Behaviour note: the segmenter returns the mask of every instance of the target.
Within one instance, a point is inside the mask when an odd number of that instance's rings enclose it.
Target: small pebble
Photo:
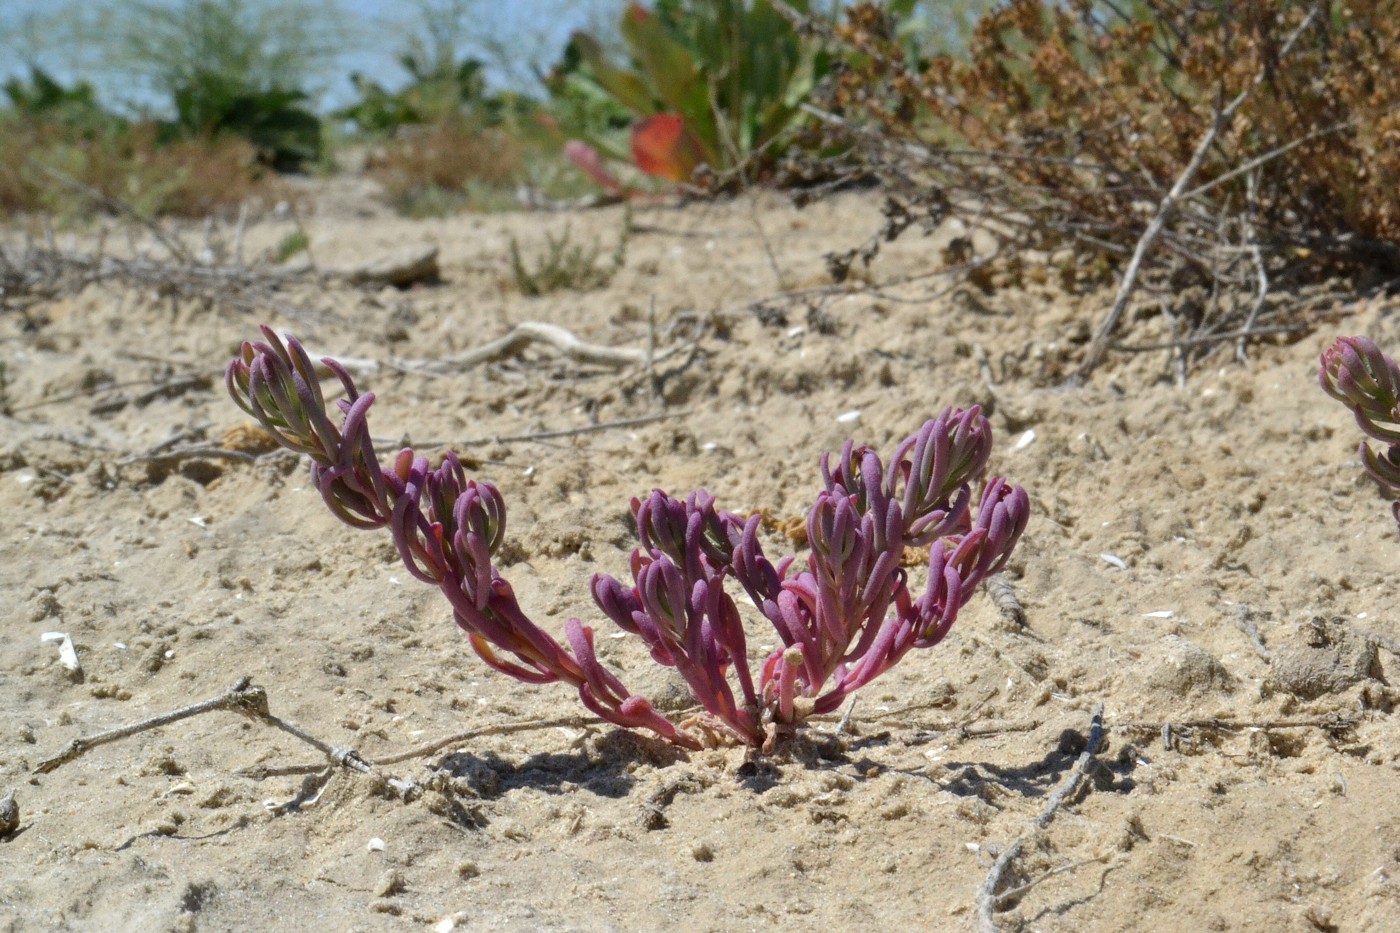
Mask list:
[[[20,826],[20,811],[12,789],[6,796],[0,799],[0,838],[10,835]]]
[[[374,887],[373,892],[376,897],[383,898],[390,897],[402,891],[404,887],[404,879],[399,871],[392,869],[383,873]]]

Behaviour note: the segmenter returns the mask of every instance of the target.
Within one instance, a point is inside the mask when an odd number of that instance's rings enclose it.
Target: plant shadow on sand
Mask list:
[[[537,753],[521,761],[509,761],[493,751],[479,753],[467,751],[457,752],[439,759],[433,767],[463,784],[463,788],[483,799],[497,799],[515,790],[529,788],[552,794],[562,794],[572,786],[577,786],[603,797],[618,799],[627,797],[637,782],[631,771],[634,763],[640,761],[662,768],[682,762],[686,756],[680,749],[621,730],[607,732],[577,751]]]
[[[1060,734],[1057,747],[1040,759],[1019,767],[1008,767],[982,762],[948,762],[944,765],[954,777],[941,785],[942,789],[957,796],[985,796],[988,787],[993,785],[1027,798],[1040,798],[1053,791],[1075,765],[1086,744],[1085,736],[1076,729],[1066,729]],[[1110,758],[1101,753],[1108,751],[1106,742],[1099,755],[1087,767],[1085,773],[1090,779],[1094,790],[1127,794],[1134,790],[1136,782],[1131,776],[1139,762],[1139,753],[1132,745],[1126,745]]]

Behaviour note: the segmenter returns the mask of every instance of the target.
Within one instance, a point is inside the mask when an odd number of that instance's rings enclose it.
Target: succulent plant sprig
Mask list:
[[[1320,357],[1319,380],[1323,390],[1349,408],[1363,433],[1387,445],[1383,451],[1374,450],[1364,439],[1360,444],[1359,454],[1366,471],[1391,494],[1400,493],[1400,367],[1371,340],[1363,336],[1339,337]],[[1391,505],[1392,515],[1400,528],[1400,499]]]
[[[1400,491],[1400,367],[1371,340],[1363,336],[1339,337],[1320,357],[1319,381],[1323,390],[1349,408],[1361,430],[1368,436],[1386,444],[1386,450],[1377,452],[1363,440],[1358,451],[1366,469],[1380,484],[1393,491]],[[1396,517],[1400,522],[1400,503],[1396,503]]]
[[[693,749],[721,736],[768,749],[778,733],[840,706],[847,696],[885,672],[914,648],[932,647],[944,638],[981,581],[1004,566],[1026,526],[1030,505],[1024,490],[997,477],[986,481],[974,515],[971,486],[982,479],[992,448],[991,428],[978,409],[947,409],[897,446],[887,466],[872,449],[848,442],[835,460],[822,459],[823,487],[806,519],[810,550],[802,570],[793,556],[771,563],[759,542],[760,517],[722,511],[703,489],[682,500],[657,489],[631,502],[638,542],[630,560],[631,583],[595,574],[590,587],[596,605],[615,625],[641,639],[655,662],[676,669],[704,713],[678,725],[660,714],[646,698],[633,694],[597,660],[593,629],[574,617],[564,624],[565,645],[530,620],[495,562],[506,532],[506,504],[495,484],[468,478],[458,458],[448,451],[437,468],[411,449],[403,449],[385,468],[372,447],[366,416],[375,396],[359,392],[346,370],[331,358],[320,361],[344,387],[339,428],[328,415],[317,369],[300,343],[263,327],[264,340],[245,343],[225,374],[232,399],[287,447],[312,458],[311,479],[334,515],[355,528],[388,527],[409,573],[441,590],[475,651],[487,665],[526,683],[567,682],[591,712],[619,726],[649,730],[677,745]],[[732,577],[776,631],[781,646],[752,668],[742,616],[725,583]],[[930,547],[926,588],[916,598],[900,560],[909,546]]]

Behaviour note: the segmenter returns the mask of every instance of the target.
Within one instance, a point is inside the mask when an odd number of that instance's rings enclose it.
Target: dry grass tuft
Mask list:
[[[398,136],[369,160],[368,171],[383,187],[391,203],[401,212],[413,216],[444,214],[465,205],[472,187],[505,188],[519,180],[524,154],[520,143],[500,130],[477,128],[465,119],[451,118],[434,126],[401,128]]]

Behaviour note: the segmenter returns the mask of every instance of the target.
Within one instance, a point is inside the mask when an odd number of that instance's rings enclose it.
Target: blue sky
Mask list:
[[[528,62],[547,63],[561,50],[569,32],[592,24],[615,21],[625,0],[469,0],[483,36],[495,40],[517,72],[528,75]],[[93,80],[108,101],[123,97],[141,99],[121,82],[104,77],[92,63],[96,52],[79,44],[52,39],[65,29],[63,0],[0,0],[0,79],[26,74],[30,57],[65,83],[83,77]],[[357,70],[392,88],[406,80],[395,59],[420,21],[416,0],[336,0],[354,37],[350,48],[337,58],[323,83],[324,105],[335,106],[346,103],[351,91],[348,75]],[[68,0],[67,9],[82,8],[82,0]],[[27,37],[15,26],[27,23],[32,27]]]

